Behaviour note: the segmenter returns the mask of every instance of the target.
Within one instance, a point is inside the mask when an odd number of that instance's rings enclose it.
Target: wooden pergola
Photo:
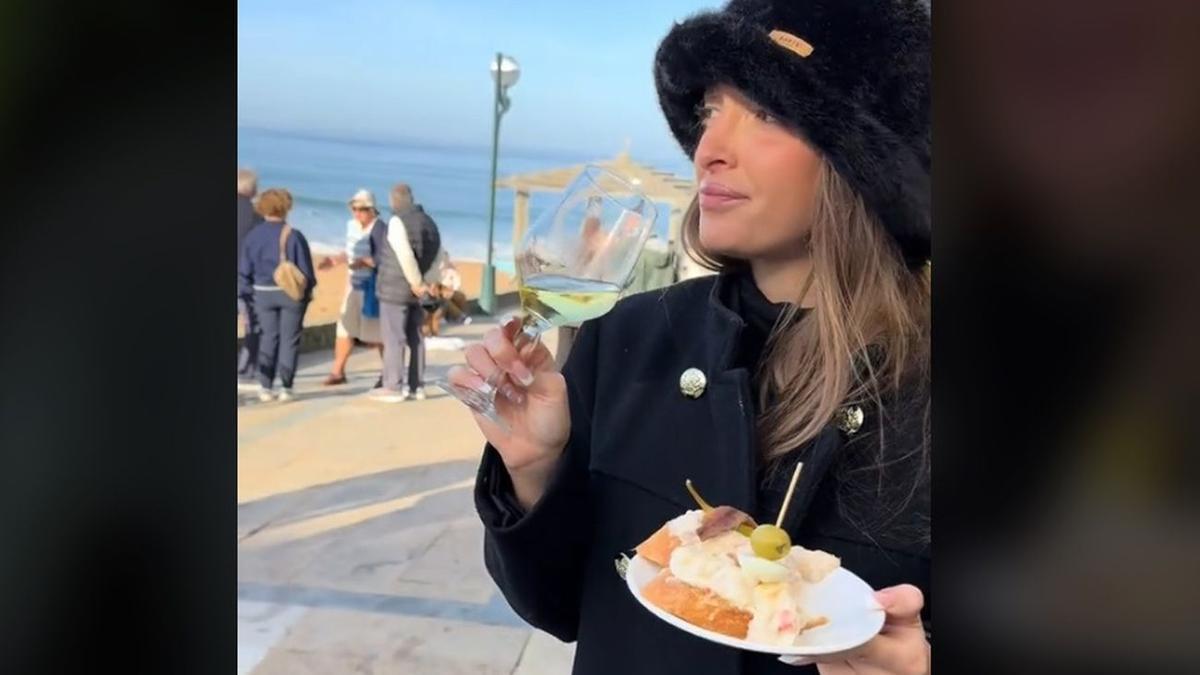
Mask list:
[[[683,214],[695,193],[695,182],[632,160],[627,147],[613,159],[592,163],[598,166],[611,170],[630,179],[652,202],[668,205],[670,209],[668,224],[669,242],[673,247],[679,239],[679,230]],[[563,192],[584,169],[584,164],[568,166],[504,177],[496,182],[497,188],[514,190],[513,239],[514,250],[518,245],[529,224],[529,198],[533,192]]]

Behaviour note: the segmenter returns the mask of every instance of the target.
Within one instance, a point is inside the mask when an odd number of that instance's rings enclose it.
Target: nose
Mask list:
[[[735,139],[738,116],[734,110],[725,110],[709,119],[702,132],[694,156],[694,164],[698,175],[722,166],[728,169],[736,165]]]

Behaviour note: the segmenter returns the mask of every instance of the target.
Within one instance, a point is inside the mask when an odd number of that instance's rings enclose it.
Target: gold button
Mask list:
[[[849,435],[854,435],[861,427],[864,421],[865,417],[864,413],[861,407],[857,405],[845,406],[837,412],[836,419],[836,423],[839,429]]]
[[[686,396],[695,399],[700,397],[705,390],[707,382],[704,373],[696,368],[689,368],[683,372],[680,378],[680,390]]]

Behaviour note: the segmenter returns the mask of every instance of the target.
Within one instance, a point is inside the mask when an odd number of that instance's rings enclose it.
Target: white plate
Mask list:
[[[844,568],[839,567],[820,582],[809,587],[804,608],[806,612],[827,617],[830,621],[822,626],[803,631],[792,646],[779,646],[742,640],[696,626],[661,609],[644,598],[640,590],[655,577],[662,568],[638,555],[630,559],[625,578],[629,590],[642,605],[660,619],[686,632],[720,644],[745,650],[785,656],[815,656],[843,652],[860,646],[880,632],[886,614],[874,599],[871,587],[861,579]]]

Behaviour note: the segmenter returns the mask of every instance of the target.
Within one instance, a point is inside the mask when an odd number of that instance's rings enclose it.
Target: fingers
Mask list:
[[[527,341],[519,355],[521,359],[533,373],[556,369],[554,359],[548,348],[540,340],[535,341]],[[521,316],[511,316],[501,324],[501,330],[506,338],[511,342],[515,342],[517,334],[522,330]]]
[[[488,354],[498,367],[523,386],[527,387],[533,383],[533,373],[528,366],[520,357],[507,330],[503,331],[494,329],[485,333],[482,343]]]
[[[447,379],[450,384],[458,388],[472,390],[484,391],[488,388],[483,378],[477,372],[471,368],[459,365],[451,367],[447,374]]]
[[[923,633],[912,631],[901,636],[880,634],[871,640],[865,647],[844,663],[852,664],[858,671],[871,672],[870,668],[875,668],[881,671],[898,675],[927,675],[930,671],[930,655],[929,644],[925,641]]]
[[[853,663],[848,661],[834,662],[819,661],[810,657],[788,656],[782,656],[778,659],[786,665],[797,666],[817,665],[817,672],[821,675],[895,675],[884,670],[859,661]]]
[[[885,624],[884,630],[861,647],[848,652],[816,658],[821,666],[821,672],[828,674],[843,672],[870,673],[881,672],[903,675],[922,675],[929,672],[929,645],[920,626]],[[852,670],[841,670],[837,667],[846,667]]]
[[[809,657],[795,656],[780,656],[778,660],[787,665],[794,666],[802,666],[814,664],[816,661]]]
[[[904,584],[880,590],[875,594],[875,598],[884,609],[886,614],[885,627],[899,625],[921,627],[920,613],[924,606],[924,600],[922,592],[915,586],[908,584]]]
[[[781,657],[781,661],[790,665],[805,665],[817,663],[822,675],[839,675],[853,673],[857,675],[871,675],[877,673],[890,673],[898,675],[921,675],[929,672],[929,647],[920,617],[924,602],[923,593],[914,586],[906,584],[879,590],[874,597],[885,611],[885,623],[881,632],[864,645],[851,651],[812,658],[798,657]]]
[[[482,393],[489,394],[491,389],[480,375],[469,367],[459,365],[451,367],[447,374],[447,380],[453,386],[460,389],[477,391]],[[510,436],[509,430],[498,425],[490,419],[473,411],[472,415],[489,443],[498,448],[505,446]],[[502,403],[503,399],[496,399],[497,406]]]
[[[538,373],[557,370],[556,364],[553,356],[547,347],[539,341],[536,343],[526,345],[520,354],[522,360],[534,374]]]
[[[467,365],[477,376],[478,382],[472,382],[472,388],[477,390],[486,395],[490,395],[491,389],[489,382],[495,383],[498,393],[514,403],[520,404],[524,399],[524,394],[505,376],[505,372],[500,368],[486,346],[482,344],[471,344],[465,351]]]
[[[928,646],[923,642],[916,644],[883,635],[879,635],[860,648],[847,652],[810,657],[796,656],[782,656],[778,659],[787,665],[800,666],[816,664],[821,675],[926,675],[929,671]]]
[[[487,441],[501,453],[502,458],[507,464],[508,460],[500,449],[508,446],[511,436],[511,431],[508,427],[503,427],[497,424],[491,419],[472,410],[472,415]],[[498,406],[504,401],[501,399],[497,399]]]
[[[484,345],[480,343],[468,345],[464,351],[465,360],[468,366],[484,380],[495,379],[494,375],[499,368]]]
[[[500,321],[500,329],[503,333],[505,337],[511,341],[521,329],[521,317],[517,315],[511,315]]]

